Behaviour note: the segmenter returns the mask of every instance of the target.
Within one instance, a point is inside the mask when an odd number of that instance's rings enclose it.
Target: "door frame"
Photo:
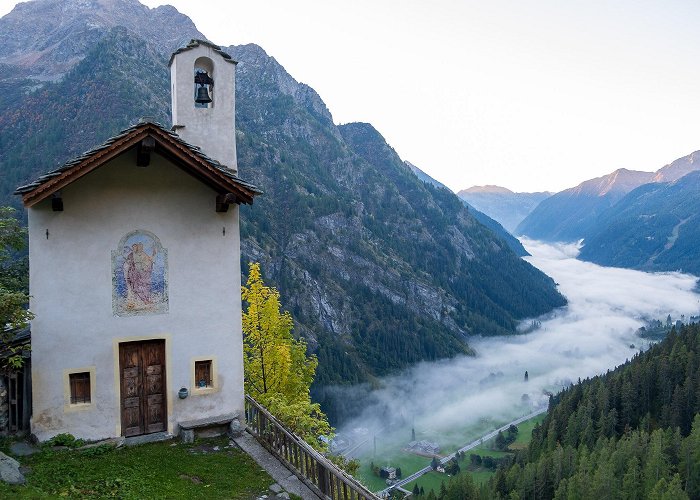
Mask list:
[[[166,399],[166,431],[172,434],[174,425],[173,422],[173,397],[171,381],[172,381],[172,336],[169,334],[160,334],[156,335],[136,336],[113,338],[114,395],[115,409],[114,413],[115,429],[115,436],[122,436],[121,408],[121,390],[120,355],[120,344],[124,343],[161,340],[165,342],[165,387],[164,392]]]

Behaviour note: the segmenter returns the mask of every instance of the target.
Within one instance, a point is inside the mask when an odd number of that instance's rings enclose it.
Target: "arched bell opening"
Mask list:
[[[194,68],[194,102],[196,108],[212,108],[214,105],[214,66],[212,60],[207,57],[200,57],[195,61]]]

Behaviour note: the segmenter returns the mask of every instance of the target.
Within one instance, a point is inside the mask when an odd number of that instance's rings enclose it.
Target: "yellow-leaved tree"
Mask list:
[[[311,401],[309,391],[318,363],[316,355],[306,356],[307,345],[303,339],[295,339],[292,334],[293,323],[291,315],[286,311],[282,311],[277,289],[264,285],[258,263],[250,263],[247,284],[242,287],[242,299],[247,305],[243,313],[244,373],[246,392],[263,405],[291,430],[317,449],[325,451],[327,446],[321,436],[330,437],[333,430],[319,405]]]

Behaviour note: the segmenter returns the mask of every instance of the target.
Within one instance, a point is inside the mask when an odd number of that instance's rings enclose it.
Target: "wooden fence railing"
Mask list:
[[[282,461],[308,486],[322,498],[330,500],[375,500],[379,498],[351,476],[344,472],[279,422],[272,414],[250,396],[246,394],[245,403],[245,413],[248,429],[266,449]]]

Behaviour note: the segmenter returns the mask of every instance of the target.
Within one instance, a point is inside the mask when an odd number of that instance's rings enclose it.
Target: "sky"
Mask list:
[[[368,395],[359,393],[363,387],[338,387],[336,395],[343,401],[364,401],[363,414],[341,426],[340,433],[351,436],[354,428],[385,429],[378,433],[378,449],[394,441],[409,442],[411,424],[415,427],[417,438],[449,444],[465,444],[477,436],[464,437],[457,443],[456,430],[478,424],[481,419],[496,419],[507,422],[548,403],[543,390],[556,391],[579,379],[602,373],[623,363],[648,344],[635,333],[646,321],[642,318],[666,320],[668,313],[675,319],[700,313],[700,296],[693,292],[698,278],[677,273],[647,273],[631,270],[603,267],[574,259],[578,252],[576,245],[549,245],[524,239],[525,248],[533,255],[525,259],[555,279],[569,302],[568,306],[541,320],[541,327],[532,333],[510,337],[471,339],[478,356],[423,363],[380,382],[381,388]],[[523,405],[523,394],[528,394],[528,403]],[[524,383],[524,371],[528,371],[529,379]],[[364,451],[371,454],[369,445]]]
[[[696,64],[700,45],[700,3],[695,0],[567,0],[352,0],[256,0],[172,0],[168,2],[189,17],[209,39],[221,45],[256,43],[277,59],[296,79],[313,87],[325,101],[337,123],[360,121],[372,123],[402,158],[413,163],[455,191],[474,185],[495,184],[517,191],[558,191],[620,168],[652,171],[700,148],[697,117],[700,113],[700,65]],[[15,1],[0,0],[0,15],[8,13]],[[163,4],[165,0],[143,0],[150,8]]]

